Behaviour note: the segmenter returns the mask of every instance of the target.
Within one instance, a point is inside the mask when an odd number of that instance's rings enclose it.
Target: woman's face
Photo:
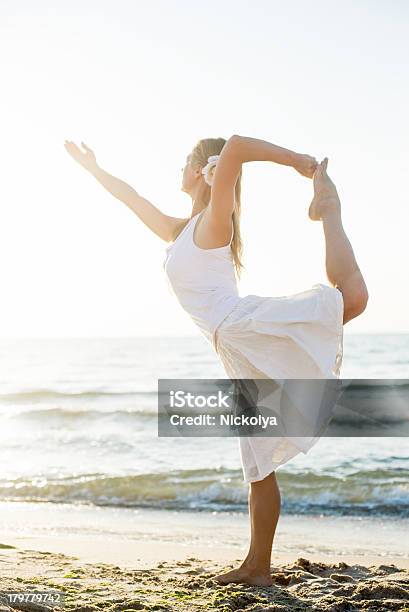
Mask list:
[[[201,175],[200,171],[198,169],[194,169],[190,162],[191,154],[189,154],[186,159],[186,162],[184,168],[182,168],[183,175],[182,178],[182,185],[181,190],[187,193],[191,193],[194,186],[197,182]]]

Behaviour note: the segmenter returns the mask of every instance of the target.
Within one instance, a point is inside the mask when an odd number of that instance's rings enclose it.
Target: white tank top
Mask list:
[[[200,248],[193,241],[194,230],[201,213],[197,213],[186,225],[173,243],[165,249],[167,254],[163,265],[170,289],[177,298],[181,305],[215,348],[215,332],[220,324],[240,301],[235,274],[230,244],[222,247],[207,249]]]

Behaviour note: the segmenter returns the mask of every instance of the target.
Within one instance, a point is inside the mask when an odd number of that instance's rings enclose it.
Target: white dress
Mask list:
[[[202,249],[195,244],[193,236],[200,213],[190,220],[174,242],[166,249],[167,255],[164,265],[170,288],[218,354],[229,379],[328,379],[339,378],[343,355],[343,323],[344,305],[342,293],[337,288],[319,283],[313,285],[310,289],[287,296],[267,297],[252,295],[239,297],[230,245],[214,249]],[[298,438],[238,436],[240,455],[244,481],[248,483],[259,481],[300,452],[306,453],[319,438]]]

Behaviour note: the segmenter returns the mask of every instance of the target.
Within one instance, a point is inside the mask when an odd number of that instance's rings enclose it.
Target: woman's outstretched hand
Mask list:
[[[89,171],[91,171],[97,168],[97,164],[95,154],[84,142],[80,142],[84,150],[84,151],[79,148],[74,142],[65,140],[64,146],[66,150],[73,158],[76,161],[82,166]]]
[[[309,178],[313,178],[314,173],[318,165],[316,158],[309,155],[303,154],[298,154],[293,165],[294,169],[303,176]]]

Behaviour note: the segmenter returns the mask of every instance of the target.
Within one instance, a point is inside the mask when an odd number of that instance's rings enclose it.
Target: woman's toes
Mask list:
[[[240,569],[235,569],[218,575],[214,577],[215,578],[213,579],[222,584],[227,584],[230,582],[239,581],[242,577],[242,573]]]

